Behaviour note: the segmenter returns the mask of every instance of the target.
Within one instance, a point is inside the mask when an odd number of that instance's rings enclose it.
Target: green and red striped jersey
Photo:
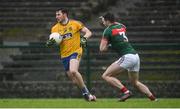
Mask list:
[[[136,52],[135,50],[128,41],[128,39],[126,35],[126,28],[123,24],[117,23],[115,23],[111,25],[106,28],[103,33],[103,39],[106,39],[108,42],[108,44],[111,44],[113,50],[114,50],[121,56],[127,54],[135,54]]]

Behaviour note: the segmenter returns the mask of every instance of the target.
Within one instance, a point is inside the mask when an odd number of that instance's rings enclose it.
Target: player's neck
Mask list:
[[[60,24],[66,25],[69,21],[68,17],[67,19],[66,17],[65,20]]]
[[[116,24],[115,22],[109,22],[108,25],[109,26]]]

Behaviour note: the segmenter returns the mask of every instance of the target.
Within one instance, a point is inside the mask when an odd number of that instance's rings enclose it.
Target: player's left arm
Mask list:
[[[103,36],[100,43],[100,47],[99,48],[101,52],[109,50],[108,49],[108,40],[104,37]]]
[[[84,33],[84,36],[83,37],[87,39],[91,37],[92,36],[92,32],[86,27],[83,27],[81,30],[82,33]]]
[[[84,33],[84,36],[81,37],[81,45],[84,49],[87,45],[87,39],[91,37],[92,35],[91,31],[87,28],[85,27],[84,26],[81,30],[82,33]]]

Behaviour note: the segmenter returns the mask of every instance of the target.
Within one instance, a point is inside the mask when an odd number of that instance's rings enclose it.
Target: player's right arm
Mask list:
[[[56,40],[52,38],[46,41],[46,47],[50,47],[54,45],[56,42],[54,41]]]
[[[103,35],[100,43],[100,47],[99,48],[101,52],[107,51],[108,50],[109,42],[109,37],[111,32],[110,31],[108,28],[106,28],[103,33]]]
[[[102,37],[100,44],[100,48],[99,48],[101,52],[109,50],[108,49],[108,40],[104,37]]]
[[[45,46],[48,47],[50,47],[54,45],[55,44],[55,40],[53,39],[48,39],[46,42]],[[51,33],[56,32],[57,32],[57,28],[56,25],[51,28]]]

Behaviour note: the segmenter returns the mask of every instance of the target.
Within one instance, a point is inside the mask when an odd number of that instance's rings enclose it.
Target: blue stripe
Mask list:
[[[69,69],[69,64],[71,59],[76,59],[78,55],[78,53],[74,53],[69,56],[61,59],[65,69],[65,71],[68,71]]]

